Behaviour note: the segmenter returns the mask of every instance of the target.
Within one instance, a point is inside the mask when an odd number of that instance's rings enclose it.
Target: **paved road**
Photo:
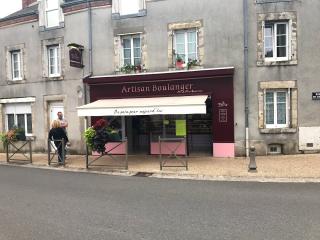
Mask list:
[[[64,240],[109,240],[146,239],[167,240],[238,239],[251,240],[264,239],[269,240],[320,239],[320,184],[221,182],[174,180],[134,177],[122,177],[15,167],[0,166],[0,240],[51,240],[55,239]]]

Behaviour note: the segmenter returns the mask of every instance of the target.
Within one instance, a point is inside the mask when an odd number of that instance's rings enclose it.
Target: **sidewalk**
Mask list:
[[[133,175],[139,172],[147,172],[159,177],[163,176],[168,177],[204,179],[210,179],[214,178],[223,179],[240,178],[249,180],[252,179],[305,179],[320,181],[320,154],[301,154],[297,155],[260,156],[256,158],[258,172],[254,173],[248,172],[249,159],[243,158],[214,158],[206,156],[193,157],[189,157],[189,170],[187,171],[183,168],[165,168],[161,172],[159,168],[159,159],[155,156],[148,156],[144,155],[138,156],[129,156],[128,159],[129,164],[128,171],[124,171],[118,168],[102,167],[90,167],[89,171],[109,172],[111,171]],[[66,161],[66,166],[61,168],[73,170],[86,170],[85,165],[85,156],[81,155],[68,155]],[[48,166],[47,161],[47,154],[37,154],[33,153],[33,163],[27,165],[35,167]],[[0,152],[0,164],[6,164],[6,155]],[[97,160],[97,164],[113,163],[107,158]],[[119,157],[117,161],[121,162],[124,157]],[[23,156],[19,155],[15,158],[23,159]],[[54,163],[51,168],[57,168]]]

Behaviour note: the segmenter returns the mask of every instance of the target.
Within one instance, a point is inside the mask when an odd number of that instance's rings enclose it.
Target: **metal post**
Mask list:
[[[188,164],[187,149],[187,144],[186,137],[184,137],[185,151],[185,155],[186,165],[186,169],[188,172]]]
[[[7,163],[9,163],[9,142],[7,141],[5,145],[6,147],[6,153]]]
[[[159,149],[160,163],[160,170],[162,170],[162,157],[161,142],[161,136],[159,136],[158,140],[159,138]]]
[[[29,149],[30,159],[30,163],[34,162],[32,160],[32,143],[30,139],[29,142]]]
[[[249,157],[250,155],[250,160],[248,168],[249,173],[250,172],[257,172],[257,168],[255,159],[256,155],[255,148],[256,147],[252,146],[250,148]]]
[[[89,151],[87,143],[86,145],[86,169],[88,169],[89,161]]]
[[[66,140],[62,139],[61,141],[62,153],[62,157],[61,155],[62,159],[62,164],[65,165],[65,146],[64,141]]]
[[[50,167],[50,161],[51,163],[50,159],[51,155],[50,157],[51,149],[51,141],[52,140],[48,139],[48,164]]]
[[[125,146],[126,151],[126,155],[125,158],[126,164],[125,169],[128,170],[128,142],[126,139],[125,143],[126,147]]]

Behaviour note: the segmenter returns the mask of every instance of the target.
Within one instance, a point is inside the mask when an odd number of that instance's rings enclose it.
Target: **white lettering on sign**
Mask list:
[[[163,85],[158,84],[154,84],[150,86],[138,86],[134,85],[126,86],[122,86],[121,93],[125,94],[134,93],[139,93],[158,92],[170,92],[175,91],[178,93],[198,93],[203,91],[194,89],[194,84],[189,83],[185,84],[174,84],[168,83],[166,84],[161,84]]]
[[[147,115],[158,114],[162,114],[163,110],[162,110],[158,108],[147,108],[145,109],[115,109],[114,111],[114,115],[120,116],[124,116],[141,115]]]
[[[227,109],[219,109],[219,122],[227,122],[228,121],[227,118]]]

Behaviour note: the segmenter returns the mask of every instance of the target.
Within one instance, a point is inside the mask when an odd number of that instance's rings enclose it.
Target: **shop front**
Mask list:
[[[177,154],[186,155],[212,155],[216,157],[234,157],[234,130],[233,107],[233,79],[234,67],[229,68],[209,69],[202,70],[128,75],[102,76],[91,77],[84,80],[85,84],[88,84],[90,91],[90,104],[78,107],[78,116],[91,116],[92,123],[102,117],[107,119],[110,127],[115,134],[115,138],[126,138],[127,140],[129,154],[159,154],[159,139],[184,139],[177,146],[175,150]],[[165,144],[177,144],[169,141]]]

